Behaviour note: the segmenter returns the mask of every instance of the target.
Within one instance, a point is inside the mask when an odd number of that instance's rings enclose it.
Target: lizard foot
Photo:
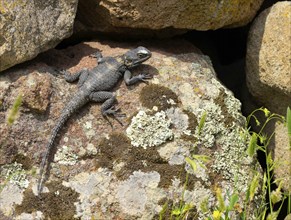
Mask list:
[[[89,57],[94,58],[102,58],[103,57],[101,52],[99,51],[96,52],[91,54],[90,53]]]
[[[69,79],[71,76],[71,74],[67,71],[63,69],[62,69],[58,71],[60,75],[64,76],[62,77],[67,81],[69,81]]]
[[[66,70],[62,69],[57,71],[60,73],[58,74],[64,75],[68,75],[69,74]]]
[[[108,116],[113,116],[116,121],[122,126],[123,126],[123,124],[119,119],[119,118],[124,117],[127,115],[123,113],[120,113],[120,108],[115,109],[115,108],[113,105],[112,107],[108,109],[103,111],[102,113],[103,117],[107,120],[111,127],[113,128],[113,126],[111,122],[109,121]]]
[[[153,78],[153,75],[148,73],[142,73],[137,76],[140,82],[141,81],[145,83],[148,84],[148,81],[146,81]]]
[[[103,59],[102,53],[99,51],[96,52],[88,56],[92,58],[96,58],[97,60],[98,65],[100,63],[102,63]]]

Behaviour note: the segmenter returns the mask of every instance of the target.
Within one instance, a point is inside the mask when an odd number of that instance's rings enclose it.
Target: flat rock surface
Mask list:
[[[0,215],[15,219],[34,219],[44,217],[54,219],[153,219],[158,218],[164,207],[169,207],[162,216],[168,220],[172,210],[182,203],[190,206],[189,216],[204,219],[212,214],[216,204],[215,190],[219,187],[226,202],[230,199],[227,194],[237,192],[240,198],[244,198],[249,184],[253,177],[256,162],[246,156],[246,150],[248,135],[244,129],[245,120],[240,111],[240,102],[217,80],[209,59],[189,43],[182,41],[168,41],[170,42],[139,43],[154,52],[152,58],[134,70],[135,74],[146,72],[154,75],[148,84],[142,83],[127,87],[122,81],[115,89],[119,106],[126,117],[122,118],[123,126],[111,118],[113,130],[100,114],[100,104],[92,103],[85,106],[70,119],[62,130],[57,140],[48,180],[45,185],[44,191],[38,198],[35,194],[40,161],[52,129],[67,101],[77,89],[77,85],[68,83],[58,74],[57,69],[66,69],[73,72],[86,68],[96,67],[96,60],[88,55],[100,50],[104,56],[121,54],[138,44],[106,42],[86,42],[61,50],[51,50],[41,55],[35,60],[8,70],[0,78],[2,92],[6,94],[1,98],[0,119],[0,147],[1,153],[0,174]],[[18,93],[19,87],[34,91],[34,87],[19,84],[23,77],[40,84],[39,76],[46,82],[50,82],[49,107],[44,111],[33,111],[29,105],[22,105],[13,124],[9,125],[6,119]],[[197,159],[196,155],[206,155],[210,159],[204,161]],[[231,214],[231,219],[237,219],[240,208]],[[186,158],[196,165],[195,169],[185,162]],[[251,204],[250,212],[256,209],[256,205]],[[260,196],[256,196],[255,203],[260,202]],[[243,200],[236,206],[243,208]]]

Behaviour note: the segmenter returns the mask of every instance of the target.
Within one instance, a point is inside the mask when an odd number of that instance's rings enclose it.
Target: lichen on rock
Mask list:
[[[137,216],[138,215],[143,216],[147,205],[153,203],[157,203],[163,196],[163,194],[157,187],[160,180],[160,174],[154,171],[149,173],[145,173],[138,171],[132,174],[129,179],[123,182],[117,187],[116,194],[118,200],[121,207],[124,212],[128,214]]]
[[[55,156],[54,161],[60,164],[65,165],[75,165],[78,161],[78,155],[73,153],[69,148],[70,147],[63,145],[65,146],[60,147],[57,152]]]
[[[27,188],[29,184],[29,180],[28,182],[26,171],[22,168],[22,164],[15,162],[11,164],[6,164],[0,167],[0,172],[1,170],[0,176],[1,174],[1,180],[3,176],[4,177],[3,186],[1,183],[0,185],[0,189],[5,186],[5,183],[7,181],[8,181],[12,184],[14,184],[20,187],[21,188]]]
[[[224,178],[231,181],[231,182],[236,184],[236,188],[240,191],[245,192],[247,191],[248,184],[252,178],[253,174],[251,173],[250,168],[253,163],[253,158],[249,157],[246,153],[246,142],[248,135],[244,129],[240,128],[236,128],[217,139],[217,144],[222,148],[218,151],[214,152],[214,162],[212,168],[217,172],[221,172]]]
[[[171,140],[173,136],[173,131],[169,128],[171,123],[169,119],[168,120],[164,111],[158,112],[152,115],[144,111],[140,111],[137,115],[133,117],[130,125],[126,130],[127,135],[131,139],[131,143],[133,146],[146,148],[160,145],[168,140]]]

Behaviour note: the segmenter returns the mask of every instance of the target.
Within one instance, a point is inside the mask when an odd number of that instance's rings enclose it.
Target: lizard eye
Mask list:
[[[139,53],[137,54],[138,58],[143,58],[147,56],[147,54],[143,53]]]

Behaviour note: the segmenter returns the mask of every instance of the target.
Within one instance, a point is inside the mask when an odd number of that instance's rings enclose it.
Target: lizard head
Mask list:
[[[128,51],[123,55],[123,59],[124,63],[127,68],[131,68],[136,66],[142,63],[150,58],[152,54],[151,53],[149,50],[144,47],[140,46],[136,48]]]

